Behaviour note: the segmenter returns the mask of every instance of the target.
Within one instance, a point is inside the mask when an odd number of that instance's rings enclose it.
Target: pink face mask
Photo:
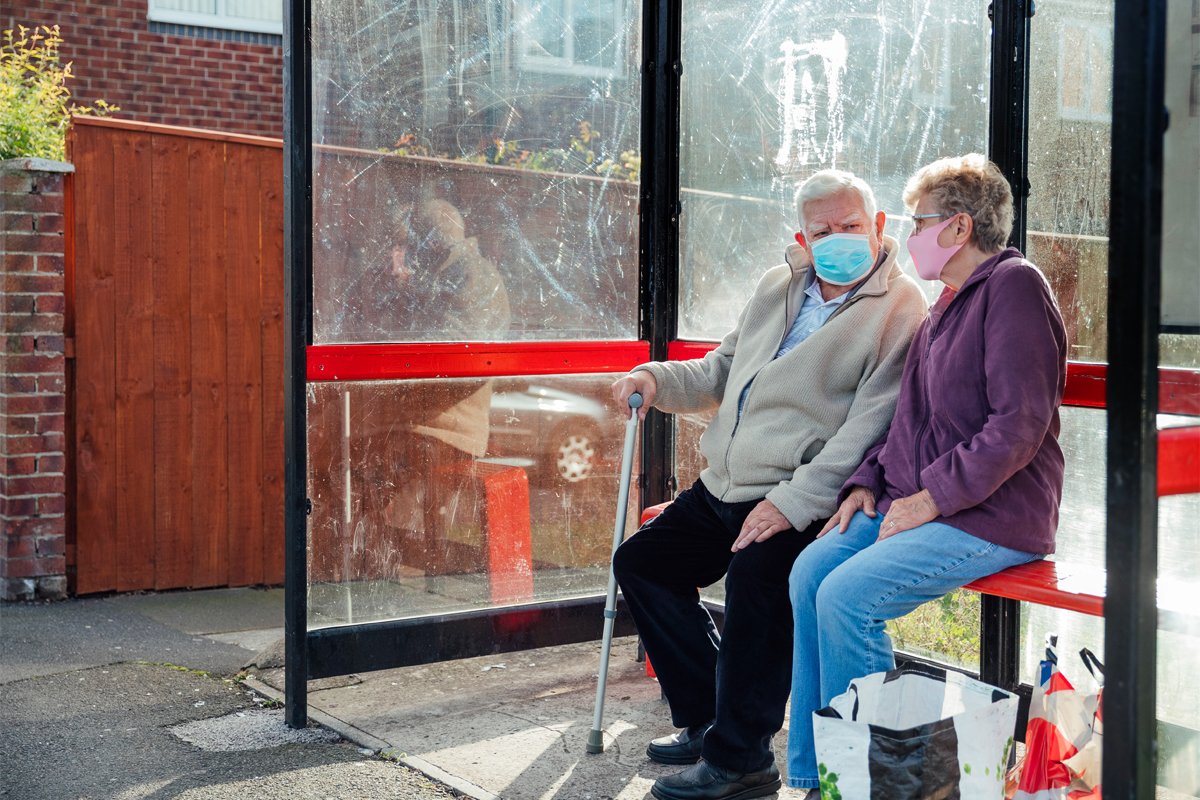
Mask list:
[[[907,239],[907,247],[918,274],[923,279],[931,281],[939,279],[947,263],[964,245],[942,247],[937,240],[940,234],[953,220],[954,216],[937,225],[927,228]]]

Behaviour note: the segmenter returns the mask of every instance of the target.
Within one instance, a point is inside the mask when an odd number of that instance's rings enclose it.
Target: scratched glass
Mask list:
[[[1044,271],[1057,296],[1067,329],[1071,360],[1106,361],[1107,257],[1109,222],[1109,174],[1111,162],[1112,54],[1112,4],[1098,0],[1049,0],[1038,3],[1036,22],[1031,29],[1030,82],[1029,181],[1027,256]]]
[[[611,375],[590,375],[482,380],[418,380],[387,382],[311,383],[308,390],[308,495],[313,502],[309,523],[309,628],[359,623],[603,593],[606,588],[624,425],[607,400]],[[638,501],[636,464],[627,530],[635,530]]]
[[[952,5],[881,0],[866,3],[766,2],[755,0],[684,0],[682,96],[680,289],[679,330],[682,339],[718,339],[729,330],[764,270],[779,264],[798,227],[794,195],[800,183],[818,169],[835,168],[853,171],[873,185],[881,209],[889,213],[888,234],[899,238],[907,233],[901,196],[904,182],[915,169],[945,154],[985,150],[987,141],[988,37],[987,2],[976,0]],[[907,253],[901,248],[901,261],[909,271]]]
[[[313,182],[314,340],[318,343],[511,340],[630,339],[637,336],[637,181],[640,162],[640,3],[635,0],[516,0],[504,3],[435,2],[431,0],[313,0]]]
[[[1200,518],[1200,493],[1161,497],[1158,503],[1158,591],[1157,716],[1162,733],[1158,783],[1188,796],[1200,789],[1200,764],[1195,757],[1200,727],[1200,693],[1195,680],[1200,641],[1200,616],[1194,599],[1200,595],[1200,543],[1196,535],[1196,520]],[[1107,442],[1104,410],[1064,407],[1061,441],[1066,457],[1066,472],[1056,552],[1051,559],[1101,570],[1105,568],[1106,480],[1104,466]],[[1032,684],[1046,633],[1059,635],[1059,652],[1072,680],[1083,671],[1074,653],[1086,646],[1105,658],[1104,619],[1039,605],[1021,603],[1021,681]],[[1160,414],[1159,428],[1200,424],[1196,418]]]

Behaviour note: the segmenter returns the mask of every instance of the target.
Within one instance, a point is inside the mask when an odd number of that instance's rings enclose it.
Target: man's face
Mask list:
[[[391,251],[391,273],[394,280],[402,286],[412,278],[413,274],[411,266],[408,262],[408,238],[397,240]]]
[[[813,243],[830,234],[843,233],[867,235],[873,260],[878,259],[886,215],[880,210],[873,221],[869,218],[861,196],[854,190],[847,189],[809,202],[804,205],[805,229],[802,234],[803,244],[811,256],[811,248]]]

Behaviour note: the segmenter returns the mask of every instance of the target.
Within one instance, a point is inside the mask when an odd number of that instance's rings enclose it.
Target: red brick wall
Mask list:
[[[9,0],[0,14],[0,26],[58,24],[64,39],[62,60],[74,62],[72,89],[75,102],[86,106],[101,98],[122,108],[117,117],[142,121],[279,137],[282,133],[282,46],[164,34],[150,31],[147,0]]]
[[[63,598],[67,590],[65,558],[65,393],[63,181],[62,164],[34,161],[31,171],[23,158],[0,165],[0,367],[0,577],[3,599]]]

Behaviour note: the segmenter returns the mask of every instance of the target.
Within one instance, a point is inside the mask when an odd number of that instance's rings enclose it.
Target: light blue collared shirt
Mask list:
[[[776,353],[775,358],[781,357],[802,343],[826,322],[833,314],[854,292],[847,292],[829,301],[824,300],[814,274],[810,271],[807,277],[807,284],[804,290],[805,299],[792,325]],[[744,387],[739,398],[738,417],[740,419],[744,403],[752,382]]]

